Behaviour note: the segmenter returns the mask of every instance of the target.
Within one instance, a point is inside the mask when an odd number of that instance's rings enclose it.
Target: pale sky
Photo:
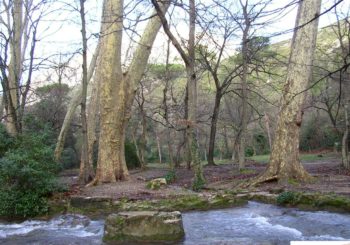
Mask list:
[[[73,53],[78,52],[81,48],[80,18],[78,12],[58,1],[53,4],[52,8],[58,10],[52,15],[46,17],[45,21],[41,23],[39,33],[40,41],[37,45],[36,52],[37,57],[50,57],[50,60],[59,63],[59,57],[64,60]],[[278,20],[264,28],[260,28],[256,31],[256,35],[271,36],[271,43],[288,39],[292,36],[292,32],[275,36],[275,34],[292,29],[295,25],[296,5],[287,9],[278,15],[267,17],[259,22],[266,22],[277,18]],[[89,56],[93,53],[96,43],[97,38],[91,34],[99,33],[100,24],[99,24],[102,5],[102,0],[87,0],[86,2],[88,35],[90,36],[89,43]],[[167,39],[162,29],[157,38],[152,51],[150,62],[159,63],[165,61],[166,41]],[[176,24],[177,36],[179,37],[186,38],[188,31],[188,27],[184,20],[188,17],[182,12],[175,10],[173,28]],[[336,21],[333,12],[331,12],[320,17],[320,28]],[[231,40],[228,46],[227,55],[232,55],[240,43],[240,33],[235,33],[239,36]],[[271,10],[281,8],[294,0],[274,0],[268,9]],[[129,18],[135,18],[135,11],[139,13],[147,12],[145,16],[149,15],[150,9],[145,7],[147,5],[140,3],[132,14],[127,16]],[[34,79],[41,80],[51,71],[49,69],[44,71],[36,71],[34,75]],[[345,0],[337,9],[345,11],[349,11],[350,1]],[[334,0],[323,0],[322,12],[334,3]],[[80,74],[76,74],[70,78],[69,84],[73,84],[79,82],[80,78]],[[73,66],[80,68],[81,55],[77,54],[74,59]],[[179,62],[179,55],[173,47],[171,53],[171,57],[175,62]],[[124,49],[129,46],[130,40],[128,35],[124,35]],[[73,6],[77,6],[78,0],[65,0]],[[138,30],[142,30],[146,23],[145,20],[138,25]],[[201,0],[205,4],[212,2],[209,0]],[[232,5],[238,4],[237,0],[232,0]],[[136,1],[125,1],[125,5]],[[220,42],[220,36],[216,39]],[[138,39],[136,34],[133,38]],[[258,0],[249,0],[253,2]],[[197,30],[201,31],[198,26]]]

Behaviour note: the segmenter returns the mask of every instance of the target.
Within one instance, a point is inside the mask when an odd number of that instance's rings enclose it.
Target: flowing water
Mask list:
[[[191,212],[183,213],[183,220],[186,236],[184,242],[179,244],[194,245],[205,245],[210,244],[217,245],[240,244],[244,245],[267,244],[288,244],[292,240],[331,240],[335,241],[350,240],[350,215],[325,212],[309,212],[293,209],[281,208],[272,205],[250,202],[243,207],[220,210],[197,212]],[[102,244],[103,227],[104,223],[103,220],[91,220],[86,217],[78,215],[63,215],[48,221],[27,221],[18,224],[10,223],[0,223],[0,244],[14,245],[29,244],[62,245],[60,244],[85,245]]]

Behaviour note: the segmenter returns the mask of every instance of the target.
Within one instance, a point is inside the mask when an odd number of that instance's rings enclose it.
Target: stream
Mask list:
[[[288,244],[292,240],[330,240],[335,241],[350,240],[350,215],[319,211],[317,212],[302,211],[295,209],[278,207],[273,205],[264,204],[253,202],[249,202],[246,206],[242,207],[218,210],[208,211],[189,212],[183,213],[183,222],[186,235],[185,240],[179,244],[192,245],[204,245],[211,244],[215,245],[230,244],[254,245],[259,244],[263,245],[272,244],[280,245]],[[0,223],[0,244],[13,245],[22,245],[26,244],[37,245],[59,245],[63,244],[80,245],[86,245],[103,244],[102,240],[104,220],[91,220],[84,216],[68,214],[59,216],[48,221],[41,221],[33,220],[20,223]]]

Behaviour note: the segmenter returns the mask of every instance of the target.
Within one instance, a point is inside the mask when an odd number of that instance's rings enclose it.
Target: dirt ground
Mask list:
[[[149,167],[146,171],[134,170],[130,171],[130,178],[126,181],[89,187],[82,187],[77,184],[77,170],[63,172],[60,178],[62,183],[67,183],[70,187],[70,191],[68,195],[88,196],[99,197],[111,197],[115,199],[126,197],[129,199],[143,199],[162,198],[179,195],[184,195],[193,193],[190,189],[193,176],[193,171],[185,168],[180,168],[176,170],[176,181],[166,187],[159,190],[150,190],[146,188],[147,181],[155,178],[164,177],[169,170],[167,168]],[[303,163],[308,172],[315,177],[315,182],[308,184],[300,184],[292,183],[287,186],[282,186],[275,183],[267,183],[257,187],[255,190],[269,191],[282,189],[289,190],[331,193],[350,196],[350,171],[346,171],[340,167],[341,159],[334,157],[328,157],[321,160]],[[237,165],[231,164],[223,164],[216,166],[204,166],[204,174],[207,182],[206,191],[217,190],[233,190],[237,185],[237,183],[256,176],[264,170],[267,165],[249,160],[243,173],[238,171]]]

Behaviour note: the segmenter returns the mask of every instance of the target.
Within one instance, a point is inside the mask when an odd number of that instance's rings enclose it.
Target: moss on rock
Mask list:
[[[159,190],[162,186],[166,186],[167,184],[166,178],[155,178],[157,179],[153,179],[148,182],[147,181],[146,188],[153,190]]]
[[[287,192],[282,192],[276,199],[277,204],[285,206],[289,206],[296,207],[303,209],[320,210],[337,211],[350,212],[350,198],[333,194],[310,193],[306,193],[294,192],[289,191]]]
[[[247,200],[237,197],[233,194],[210,194],[206,195],[194,194],[193,195],[173,196],[162,199],[144,200],[133,200],[123,199],[114,201],[108,198],[97,198],[75,197],[70,200],[70,205],[68,205],[68,212],[80,213],[91,216],[97,216],[114,212],[127,211],[170,211],[177,210],[181,211],[198,210],[206,210],[224,208],[239,206],[246,204]]]
[[[93,216],[97,216],[110,213],[113,211],[112,200],[111,198],[101,197],[88,197],[74,196],[70,198],[70,199],[68,207],[68,212],[84,214],[84,215]]]

